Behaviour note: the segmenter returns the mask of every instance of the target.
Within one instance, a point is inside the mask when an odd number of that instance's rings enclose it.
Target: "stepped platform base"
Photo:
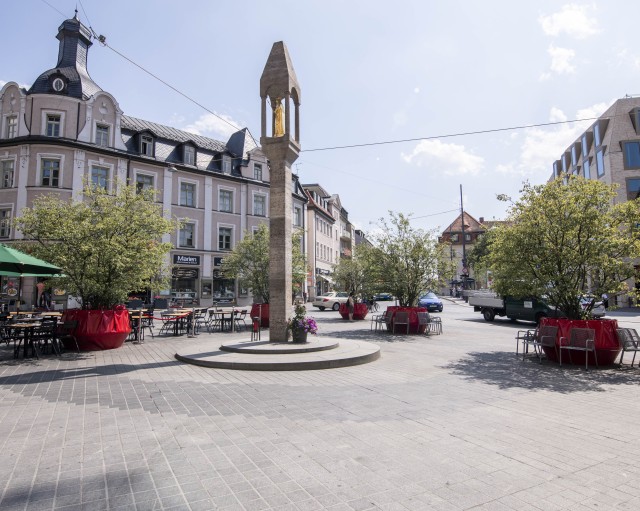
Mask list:
[[[378,359],[381,353],[378,346],[367,342],[342,339],[315,338],[305,343],[271,343],[267,341],[250,342],[252,341],[229,343],[213,348],[217,343],[211,339],[193,343],[174,355],[177,360],[190,364],[219,369],[266,371],[287,371],[325,369],[344,367],[368,363]]]

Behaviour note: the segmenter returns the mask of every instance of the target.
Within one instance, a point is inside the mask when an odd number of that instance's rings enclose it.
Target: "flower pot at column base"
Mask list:
[[[307,332],[303,330],[292,330],[292,339],[293,343],[306,343],[307,341],[308,332]]]
[[[92,310],[70,309],[66,310],[61,318],[62,322],[69,321],[78,321],[74,333],[80,351],[108,350],[121,347],[131,331],[128,311],[123,307],[110,310]],[[75,344],[65,342],[65,348],[69,350],[75,350]]]

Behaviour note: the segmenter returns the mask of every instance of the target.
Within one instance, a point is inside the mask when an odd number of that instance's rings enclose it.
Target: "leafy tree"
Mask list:
[[[480,235],[475,243],[467,252],[467,261],[469,266],[474,269],[474,274],[476,277],[480,275],[485,276],[491,269],[489,258],[490,248],[492,238],[495,232],[495,228],[491,228]]]
[[[520,297],[545,295],[551,304],[560,308],[569,318],[575,319],[585,316],[579,301],[580,294],[591,292],[597,296],[628,291],[626,281],[635,274],[631,258],[638,256],[640,246],[637,226],[640,219],[640,204],[638,200],[615,203],[617,185],[609,185],[575,176],[571,176],[564,181],[560,179],[538,186],[525,185],[520,199],[513,204],[510,213],[510,223],[496,228],[490,239],[488,260],[493,270],[495,288],[500,294]]]
[[[269,227],[262,223],[254,233],[245,232],[244,238],[236,245],[231,253],[223,259],[222,270],[227,277],[240,279],[252,292],[254,299],[259,299],[264,303],[269,303]],[[298,284],[301,279],[306,280],[306,265],[301,246],[302,233],[295,231],[292,235],[292,267],[293,280]]]
[[[390,292],[398,299],[400,306],[415,306],[420,296],[424,291],[436,288],[438,281],[438,270],[446,259],[446,246],[438,243],[435,232],[412,228],[409,217],[399,213],[390,212],[390,220],[380,219],[380,231],[371,236],[374,247],[365,252],[366,265],[370,270],[370,277],[377,290]]]
[[[179,229],[179,222],[164,218],[162,210],[154,201],[155,195],[152,190],[138,192],[135,186],[114,183],[114,193],[87,184],[83,191],[83,201],[66,201],[54,195],[44,195],[35,199],[31,208],[24,208],[15,221],[16,227],[22,232],[29,251],[35,255],[61,268],[64,275],[56,284],[81,299],[82,308],[110,308],[119,303],[123,303],[131,292],[147,288],[153,280],[157,285],[166,284],[168,275],[164,263],[172,245],[160,241],[163,236]]]
[[[372,249],[367,245],[360,245],[355,252],[353,258],[344,258],[340,260],[338,264],[334,266],[333,273],[333,278],[340,289],[350,292],[354,292],[355,296],[368,297],[372,297],[374,293],[378,290],[373,279],[374,270],[369,263],[372,259],[367,252]]]

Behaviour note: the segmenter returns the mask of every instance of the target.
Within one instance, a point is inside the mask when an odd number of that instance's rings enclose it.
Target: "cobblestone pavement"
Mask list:
[[[118,350],[14,360],[9,348],[0,348],[0,510],[319,510],[481,510],[640,509],[640,401],[638,397],[640,370],[627,367],[587,371],[516,358],[514,337],[519,325],[485,323],[465,305],[448,303],[443,314],[444,334],[428,338],[371,333],[368,322],[346,323],[334,312],[316,313],[322,334],[372,340],[381,345],[382,357],[371,364],[340,369],[302,372],[251,372],[208,369],[179,363],[172,356],[190,338],[148,338],[146,344],[127,344]],[[210,334],[212,347],[235,338],[229,334]]]

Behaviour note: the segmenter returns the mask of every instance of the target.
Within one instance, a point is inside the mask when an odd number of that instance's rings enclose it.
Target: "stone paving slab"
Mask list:
[[[500,322],[489,324],[463,306],[445,304],[443,335],[431,337],[371,333],[368,322],[342,323],[334,312],[316,313],[322,337],[368,341],[380,347],[382,355],[375,363],[322,371],[252,372],[204,368],[175,361],[174,354],[194,343],[209,340],[213,343],[241,341],[242,334],[149,339],[143,344],[128,344],[117,350],[13,360],[10,347],[0,344],[0,510],[294,510],[529,510],[640,509],[640,441],[635,433],[640,422],[638,398],[640,370],[626,366],[587,371],[515,357],[515,332],[523,326]],[[639,317],[620,318],[621,326],[640,327]]]

